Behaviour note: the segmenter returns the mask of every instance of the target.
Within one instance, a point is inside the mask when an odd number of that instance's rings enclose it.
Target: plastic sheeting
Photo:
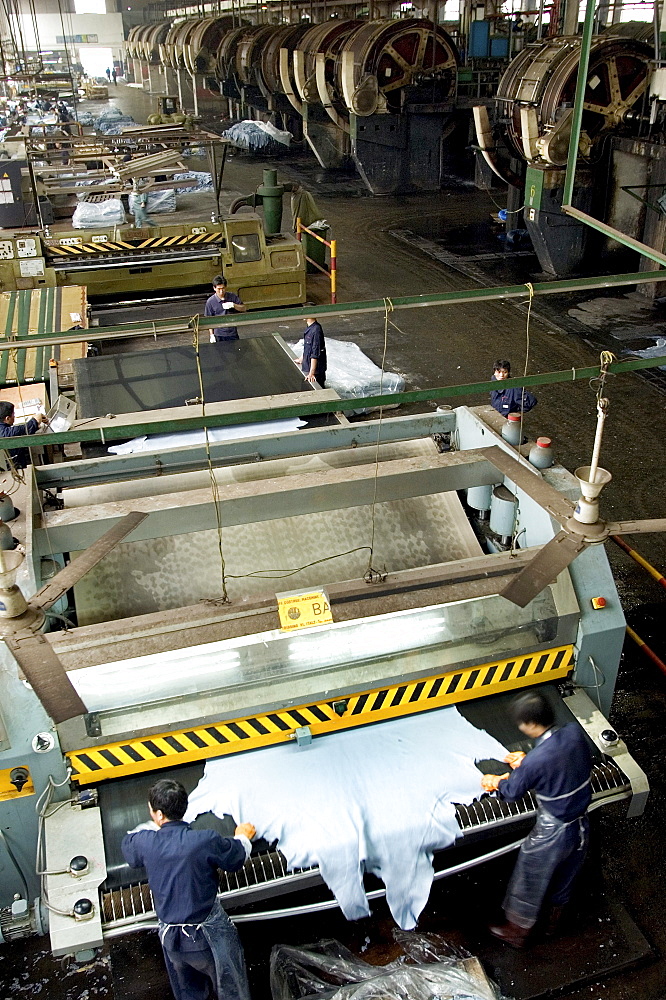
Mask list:
[[[270,964],[271,1000],[391,1000],[505,1000],[485,976],[479,962],[463,950],[455,948],[436,934],[407,934],[394,929],[394,936],[404,955],[386,965],[371,965],[356,956],[336,940],[326,939],[303,948],[277,944],[272,950]]]
[[[73,213],[72,222],[73,227],[79,229],[91,229],[124,224],[126,220],[125,213],[122,203],[119,199],[110,199],[100,202],[80,202]]]
[[[172,189],[147,191],[147,202],[145,209],[149,215],[158,214],[174,213],[177,209],[176,198],[176,192]],[[135,211],[137,196],[133,191],[129,196],[129,210],[131,214],[136,215]]]
[[[232,126],[223,133],[223,137],[229,139],[238,147],[253,151],[258,150],[269,151],[277,147],[288,147],[292,139],[291,133],[279,130],[269,123],[249,120],[245,120]]]
[[[385,883],[387,903],[399,927],[413,928],[428,899],[433,878],[433,851],[449,847],[460,832],[453,803],[468,803],[481,794],[480,773],[474,761],[490,759],[502,760],[507,751],[497,740],[465,719],[455,707],[451,707],[320,737],[304,750],[290,744],[266,748],[257,753],[234,755],[206,762],[203,778],[191,794],[185,820],[191,823],[202,812],[234,816],[238,822],[253,822],[259,834],[270,843],[277,841],[290,870],[317,865],[348,920],[360,919],[370,913],[363,883],[363,872],[375,873]],[[291,659],[285,670],[307,669],[317,661],[317,645],[327,641],[324,633],[302,638],[302,665]],[[356,656],[365,652],[359,636],[355,636]],[[386,641],[391,642],[391,625],[385,622]],[[395,628],[405,628],[398,617]]]
[[[626,352],[634,356],[649,359],[663,356],[666,352],[666,339],[662,337],[657,337],[654,346],[648,348]],[[666,370],[666,366],[659,366],[659,370]]]
[[[356,398],[383,393],[399,393],[405,390],[405,379],[396,373],[384,372],[367,357],[356,344],[326,337],[327,366],[326,377],[326,387],[334,389],[343,398]],[[303,340],[290,347],[295,351],[296,357],[300,357],[303,351]],[[360,408],[354,413],[364,413],[368,410]]]
[[[213,183],[212,176],[209,172],[203,171],[190,171],[183,173],[174,174],[172,178],[174,182],[180,180],[196,180],[196,187],[186,187],[180,188],[175,184],[176,194],[187,194],[198,191],[213,189]]]
[[[144,451],[166,450],[205,443],[205,430],[179,433],[178,434],[146,436],[135,438],[122,444],[109,447],[108,452],[118,454],[127,454]],[[225,427],[210,429],[208,433],[209,441],[214,442],[244,439],[285,433],[297,430],[306,425],[306,422],[299,419],[285,420]]]

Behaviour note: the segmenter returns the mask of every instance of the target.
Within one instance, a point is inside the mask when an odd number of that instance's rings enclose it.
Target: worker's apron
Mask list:
[[[564,905],[570,897],[573,884],[585,861],[589,840],[589,821],[586,813],[567,822],[558,819],[548,812],[545,803],[566,798],[579,792],[589,783],[590,779],[566,795],[556,797],[536,796],[539,805],[535,826],[522,844],[507,890],[503,905],[508,920],[525,929],[533,928],[546,897],[550,905],[559,906]]]
[[[185,934],[201,931],[212,953],[215,967],[215,985],[216,996],[222,1000],[251,1000],[243,951],[239,936],[235,926],[226,913],[217,899],[206,921],[199,924],[166,924],[159,920],[159,937],[164,949],[167,962],[169,954],[168,945],[164,940],[170,927],[180,927]]]

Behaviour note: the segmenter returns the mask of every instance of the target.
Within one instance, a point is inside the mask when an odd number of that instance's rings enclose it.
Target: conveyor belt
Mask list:
[[[323,883],[318,866],[288,872],[285,857],[278,851],[270,850],[253,855],[238,873],[220,872],[220,892],[222,904],[229,910],[284,893],[297,891]],[[512,803],[504,802],[494,796],[484,796],[469,805],[456,804],[456,817],[461,833],[456,843],[457,847],[473,834],[487,836],[513,823],[521,824],[534,816],[538,805],[531,791],[519,801]],[[103,924],[107,929],[153,914],[152,897],[147,883],[139,882],[111,891],[101,891],[100,898]],[[592,808],[599,806],[607,799],[628,798],[631,794],[630,781],[611,757],[603,757],[599,763],[594,765],[591,776],[592,790]],[[442,851],[435,854],[434,865],[436,872],[447,869],[448,851]]]

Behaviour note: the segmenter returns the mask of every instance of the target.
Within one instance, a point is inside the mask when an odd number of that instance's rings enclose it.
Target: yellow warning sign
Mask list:
[[[333,623],[333,620],[327,595],[324,591],[304,591],[276,594],[277,599],[281,630],[286,631],[312,627],[318,625]]]

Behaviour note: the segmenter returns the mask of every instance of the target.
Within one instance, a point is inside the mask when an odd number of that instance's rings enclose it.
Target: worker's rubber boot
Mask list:
[[[546,938],[554,937],[559,931],[565,908],[563,905],[552,905],[546,917],[543,927],[543,933]]]
[[[499,925],[491,925],[488,929],[491,935],[514,948],[519,949],[526,947],[527,941],[530,933],[530,929],[526,929],[508,920],[503,924]]]

